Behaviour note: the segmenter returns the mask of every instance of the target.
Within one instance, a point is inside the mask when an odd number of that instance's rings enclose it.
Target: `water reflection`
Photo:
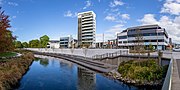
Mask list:
[[[84,68],[79,68],[78,66],[78,90],[94,90],[95,89],[96,81],[96,74],[94,72],[87,70]]]
[[[45,67],[47,67],[49,63],[49,60],[46,58],[42,59],[40,59],[40,64]]]
[[[51,57],[43,56],[41,56],[39,57],[44,59],[36,59],[32,64],[30,67],[29,71],[26,73],[20,81],[20,85],[18,89],[19,90],[121,90],[134,89],[138,89],[134,87],[129,87],[121,82],[112,80],[105,77],[100,74],[97,73],[88,69],[86,69],[83,67],[75,64],[66,60],[59,59]]]

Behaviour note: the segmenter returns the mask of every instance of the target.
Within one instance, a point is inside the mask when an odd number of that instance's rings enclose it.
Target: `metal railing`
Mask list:
[[[166,75],[162,88],[162,90],[171,90],[171,85],[172,81],[171,83],[172,79],[173,67],[173,59],[172,57],[168,67],[168,71],[167,71]]]
[[[122,55],[128,55],[129,53],[129,51],[127,50],[122,50],[112,53],[104,53],[106,54],[92,56],[92,59],[99,59],[108,58],[112,58]]]

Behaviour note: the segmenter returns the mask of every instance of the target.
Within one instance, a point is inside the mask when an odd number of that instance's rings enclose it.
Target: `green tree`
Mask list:
[[[12,36],[12,32],[9,30],[7,29],[11,27],[10,25],[10,21],[9,18],[8,20],[9,16],[4,14],[4,11],[1,10],[1,6],[0,8],[0,45],[1,43],[0,48],[0,52],[12,51],[14,49],[14,45],[13,42],[15,38]]]
[[[15,47],[18,48],[23,48],[23,46],[20,41],[15,41]]]
[[[45,36],[40,37],[40,47],[42,48],[46,48],[49,41],[49,37],[47,35],[43,35]]]
[[[24,48],[28,48],[28,43],[27,42],[23,42],[22,44]]]
[[[37,39],[29,41],[29,47],[34,48],[39,48],[40,44],[40,41]]]
[[[149,50],[152,52],[154,49],[152,44],[149,44]]]

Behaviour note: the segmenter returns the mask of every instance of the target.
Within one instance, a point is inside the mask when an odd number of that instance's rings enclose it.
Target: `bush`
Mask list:
[[[133,80],[137,80],[141,82],[149,81],[150,83],[150,81],[161,80],[163,75],[163,68],[157,64],[155,60],[154,60],[138,61],[132,60],[127,62],[122,62],[119,66],[118,71],[122,76],[124,78],[128,78]]]

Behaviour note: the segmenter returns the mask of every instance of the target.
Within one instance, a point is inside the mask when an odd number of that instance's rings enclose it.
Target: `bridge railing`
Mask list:
[[[167,71],[166,75],[162,88],[162,90],[171,90],[172,79],[173,67],[173,59],[172,57],[168,67],[168,71]]]

